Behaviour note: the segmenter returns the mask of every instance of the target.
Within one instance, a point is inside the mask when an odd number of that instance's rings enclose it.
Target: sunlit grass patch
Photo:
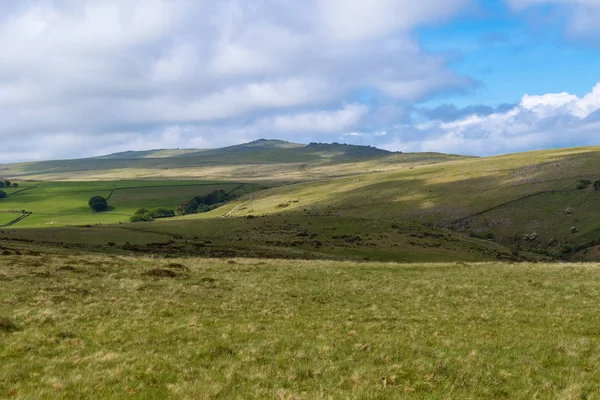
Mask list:
[[[600,289],[600,266],[593,264],[503,264],[499,263],[393,264],[318,261],[161,259],[65,254],[5,257],[0,265],[2,316],[19,329],[0,331],[0,397],[49,398],[385,398],[590,398],[600,395],[598,364],[600,345],[596,299]],[[175,271],[175,278],[146,274],[152,270]]]

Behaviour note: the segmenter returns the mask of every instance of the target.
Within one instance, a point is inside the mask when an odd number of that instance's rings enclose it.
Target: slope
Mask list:
[[[402,222],[421,222],[430,226],[451,228],[477,236],[493,238],[506,245],[549,253],[555,255],[591,245],[600,238],[600,191],[576,188],[581,179],[599,180],[600,147],[587,147],[533,152],[423,166],[408,169],[361,174],[357,176],[329,179],[267,190],[255,196],[231,214],[235,216],[280,214],[291,214],[353,216]]]
[[[338,144],[314,144],[305,145],[273,140],[260,140],[254,142],[220,149],[206,150],[159,150],[119,153],[102,157],[71,160],[60,160],[0,165],[0,175],[14,179],[45,180],[77,180],[81,181],[102,180],[137,179],[205,179],[242,181],[251,180],[280,181],[284,182],[321,179],[326,177],[355,174],[373,169],[403,167],[465,158],[459,156],[429,153],[404,155],[370,147]]]

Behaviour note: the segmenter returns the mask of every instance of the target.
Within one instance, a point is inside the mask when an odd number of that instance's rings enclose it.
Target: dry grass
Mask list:
[[[12,256],[0,257],[1,317],[19,329],[0,330],[0,398],[66,398],[146,398],[233,399],[262,398],[293,399],[348,398],[364,399],[431,398],[564,398],[600,398],[600,342],[597,300],[600,289],[600,266],[592,264],[390,264],[313,261],[177,259],[169,260],[123,257],[65,254]],[[173,271],[176,276],[162,277],[145,275],[155,269]]]

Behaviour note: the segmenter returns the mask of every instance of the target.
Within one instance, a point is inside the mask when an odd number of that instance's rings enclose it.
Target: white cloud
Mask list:
[[[78,147],[92,138],[115,141],[105,148],[125,150],[129,147],[156,147],[155,141],[169,145],[158,133],[170,126],[193,126],[201,132],[196,135],[182,134],[178,143],[201,136],[203,146],[231,143],[261,136],[260,125],[275,135],[296,132],[295,140],[306,141],[311,135],[327,132],[337,136],[346,130],[354,130],[371,110],[352,104],[356,93],[368,87],[388,99],[388,109],[443,91],[471,87],[471,81],[450,71],[444,58],[424,51],[410,32],[416,27],[447,20],[468,7],[472,0],[421,1],[401,0],[353,0],[349,3],[339,0],[256,0],[193,0],[32,0],[0,4],[0,139],[12,153],[11,160],[52,157],[73,157],[87,154]],[[385,110],[386,104],[377,104],[378,109]]]
[[[322,111],[302,113],[293,115],[279,115],[275,117],[263,119],[254,124],[253,129],[264,132],[272,133],[337,133],[354,127],[368,111],[367,106],[356,104],[350,104],[339,110],[331,111]]]
[[[566,93],[538,95],[525,95],[517,105],[507,110],[486,115],[473,115],[450,122],[432,121],[414,126],[403,126],[398,128],[395,138],[384,146],[393,150],[416,151],[432,151],[479,155],[487,155],[553,147],[568,147],[574,145],[598,145],[600,134],[600,82],[588,94],[582,98]]]
[[[423,0],[417,2],[408,0],[323,0],[317,2],[321,17],[321,23],[330,38],[337,40],[352,40],[386,36],[398,30],[408,30],[420,24],[434,22],[446,19],[471,2],[470,0],[453,1]]]

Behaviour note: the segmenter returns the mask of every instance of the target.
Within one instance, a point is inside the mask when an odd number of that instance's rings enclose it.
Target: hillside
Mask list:
[[[577,189],[578,181],[585,179],[593,181],[599,178],[600,147],[588,147],[534,152],[445,163],[403,170],[379,172],[306,183],[267,190],[255,196],[234,212],[233,216],[280,214],[284,208],[286,214],[354,216],[371,219],[384,219],[406,223],[420,222],[430,226],[451,229],[479,237],[492,239],[514,248],[523,248],[557,255],[593,245],[600,240],[600,191],[594,191],[591,185],[584,189]]]
[[[217,149],[201,150],[153,150],[136,152],[132,151],[85,159],[47,161],[9,164],[0,164],[0,176],[12,179],[47,181],[76,180],[80,181],[138,179],[188,179],[295,181],[320,179],[328,177],[354,174],[382,168],[402,168],[417,165],[441,162],[466,158],[460,156],[431,153],[400,154],[367,146],[360,146],[340,144],[321,144],[313,143],[306,145],[276,140],[259,140],[249,143]]]
[[[485,260],[503,258],[597,260],[600,249],[600,190],[594,190],[592,182],[599,179],[600,147],[561,149],[479,158],[427,153],[391,153],[368,147],[328,144],[297,145],[286,142],[262,140],[230,148],[202,151],[159,158],[56,161],[36,164],[3,166],[8,169],[21,169],[25,177],[38,177],[36,181],[23,181],[19,190],[0,202],[0,211],[20,210],[11,216],[2,215],[3,226],[10,227],[7,238],[105,248],[107,241],[114,242],[117,249],[216,256],[223,255],[382,260],[409,261]],[[234,192],[237,199],[212,211],[141,224],[125,224],[138,208],[166,207],[174,209],[182,202],[217,189]],[[85,201],[92,195],[109,196],[110,212],[92,214]],[[161,250],[150,243],[171,243]],[[76,182],[51,182],[48,177],[68,181],[77,178]],[[85,235],[71,225],[87,226]],[[164,172],[168,179],[157,180]],[[211,246],[200,245],[210,240]],[[582,179],[590,183],[582,187]],[[95,227],[90,224],[110,224]]]

